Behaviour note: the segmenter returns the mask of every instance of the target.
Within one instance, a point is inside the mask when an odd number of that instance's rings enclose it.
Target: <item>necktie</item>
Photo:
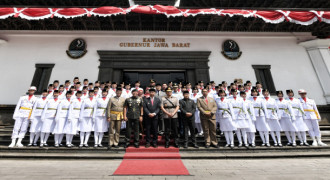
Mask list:
[[[107,99],[105,98],[107,97],[102,97],[103,100]]]
[[[47,99],[45,98],[47,97],[42,97],[43,100]]]
[[[153,101],[154,101],[152,97],[151,99],[151,103],[153,106]]]
[[[208,101],[206,97],[205,100],[208,105]]]
[[[268,102],[269,97],[265,97],[265,98]]]
[[[54,98],[55,103],[58,99],[59,98]]]
[[[254,101],[256,101],[257,97],[253,97]]]

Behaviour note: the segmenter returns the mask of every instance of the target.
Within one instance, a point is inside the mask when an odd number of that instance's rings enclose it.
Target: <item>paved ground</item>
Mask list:
[[[192,175],[190,176],[111,176],[122,160],[0,160],[0,180],[11,179],[43,179],[41,180],[50,179],[126,179],[189,179],[215,179],[219,180],[232,179],[248,179],[246,180],[266,179],[283,180],[288,179],[292,180],[297,179],[301,180],[304,179],[323,179],[325,180],[330,178],[330,158],[320,158],[314,159],[309,158],[305,159],[278,159],[256,160],[182,160]]]

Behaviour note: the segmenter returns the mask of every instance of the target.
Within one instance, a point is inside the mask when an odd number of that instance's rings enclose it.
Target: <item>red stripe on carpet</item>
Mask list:
[[[188,171],[182,162],[181,159],[165,160],[142,160],[124,159],[113,175],[189,175]]]

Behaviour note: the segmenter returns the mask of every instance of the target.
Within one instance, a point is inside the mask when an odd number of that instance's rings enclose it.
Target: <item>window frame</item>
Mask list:
[[[52,71],[53,67],[54,69],[55,64],[51,64],[49,63],[45,64],[41,64],[37,63],[39,64],[35,64],[35,71],[31,84],[31,86],[35,86],[37,89],[38,90],[34,93],[37,95],[40,95],[44,89],[47,89],[50,78]]]
[[[275,86],[271,72],[271,65],[252,65],[253,70],[254,69],[257,81],[261,83],[263,87],[268,89],[271,95],[276,95],[276,90]],[[264,71],[264,77],[265,81],[261,80],[263,79],[261,73],[261,71]]]

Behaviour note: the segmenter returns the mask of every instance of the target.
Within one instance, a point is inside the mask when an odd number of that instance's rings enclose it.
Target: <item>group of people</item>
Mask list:
[[[105,132],[109,131],[109,139],[108,148],[118,148],[120,131],[125,127],[126,131],[124,147],[130,146],[131,138],[136,149],[140,146],[140,132],[144,132],[146,136],[146,148],[158,146],[158,135],[164,132],[165,136],[165,147],[168,148],[173,138],[175,147],[180,147],[179,136],[184,138],[183,148],[188,148],[188,137],[190,136],[193,148],[199,148],[196,141],[196,134],[203,135],[205,140],[205,148],[214,147],[219,149],[219,142],[216,135],[216,130],[218,126],[226,138],[226,147],[234,148],[234,132],[239,142],[238,146],[255,147],[255,133],[258,131],[262,141],[262,146],[270,146],[269,133],[275,146],[283,146],[280,133],[284,131],[288,141],[288,146],[296,146],[296,135],[298,136],[301,146],[308,146],[306,135],[307,130],[313,142],[312,146],[327,146],[321,140],[320,128],[318,123],[321,119],[314,100],[307,98],[307,92],[301,88],[298,92],[301,98],[295,98],[292,89],[286,90],[286,99],[283,91],[276,91],[277,99],[270,97],[270,92],[266,89],[262,89],[261,83],[257,82],[254,87],[250,81],[240,85],[236,80],[229,85],[224,81],[217,86],[213,80],[204,86],[203,81],[198,81],[192,89],[191,83],[172,83],[156,84],[155,80],[151,79],[150,84],[144,91],[140,86],[140,82],[136,81],[132,88],[130,83],[102,82],[98,81],[91,83],[85,78],[82,84],[76,76],[72,84],[68,79],[62,86],[57,80],[48,86],[48,90],[43,90],[40,97],[35,97],[36,87],[30,87],[27,95],[20,97],[13,116],[15,120],[12,136],[12,142],[8,147],[23,147],[22,141],[30,124],[30,142],[27,146],[37,146],[37,142],[40,138],[40,147],[48,146],[47,141],[51,133],[54,135],[55,147],[63,146],[61,141],[66,134],[66,147],[73,147],[72,140],[74,135],[80,134],[80,147],[88,147],[89,136],[94,131],[94,147],[102,147],[102,140]],[[131,135],[133,129],[135,135]]]

